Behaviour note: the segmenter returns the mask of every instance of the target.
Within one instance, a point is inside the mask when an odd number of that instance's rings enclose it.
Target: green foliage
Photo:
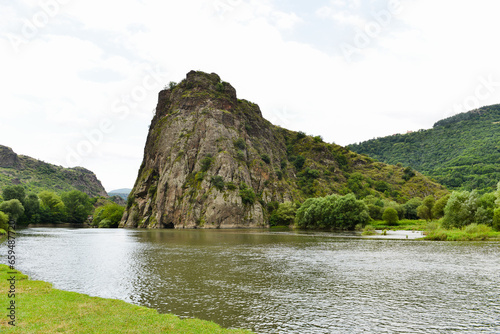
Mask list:
[[[383,213],[382,218],[388,225],[397,225],[397,224],[399,220],[398,213],[395,208],[389,207],[385,209]]]
[[[237,153],[237,159],[241,161],[245,161],[246,159],[245,153],[241,150],[238,150]]]
[[[365,236],[375,235],[377,234],[374,227],[371,225],[366,225],[364,229],[363,230],[362,235]]]
[[[332,195],[324,197],[307,199],[297,211],[295,221],[297,226],[301,228],[323,228],[353,230],[357,224],[365,225],[370,218],[367,207],[364,202],[357,200],[353,194],[349,194],[345,196]]]
[[[38,196],[35,194],[29,194],[25,199],[25,205],[24,203],[25,212],[22,223],[35,223],[35,224],[40,222],[40,215],[41,211],[40,206],[40,202]]]
[[[124,213],[125,208],[119,205],[112,202],[107,202],[105,205],[100,207],[95,210],[94,215],[93,225],[97,226],[101,228],[114,228],[118,227],[120,221]]]
[[[285,202],[280,204],[279,204],[278,208],[272,213],[270,220],[270,226],[288,226],[293,224],[295,217],[297,209],[296,205],[291,202]]]
[[[496,231],[500,231],[500,207],[494,210],[494,215],[492,221],[492,226]]]
[[[297,170],[301,170],[304,165],[306,158],[304,156],[300,155],[298,155],[295,160],[294,163],[294,165]]]
[[[444,209],[450,197],[450,194],[449,194],[445,196],[444,196],[436,201],[436,202],[432,210],[432,213],[435,218],[440,218],[444,216]]]
[[[370,217],[375,220],[379,220],[382,219],[382,215],[383,209],[379,206],[373,204],[369,204],[367,205]]]
[[[433,208],[435,204],[435,199],[432,195],[428,195],[424,200],[422,204],[417,209],[417,215],[421,218],[430,221],[433,219]]]
[[[23,186],[19,185],[16,185],[12,186],[8,186],[3,188],[2,192],[2,196],[5,201],[8,201],[14,199],[20,200],[21,204],[24,204],[25,196],[25,190]]]
[[[306,134],[304,132],[300,131],[296,133],[296,139],[295,137],[296,141],[297,141],[306,137]]]
[[[41,223],[57,223],[61,222],[65,220],[65,208],[64,204],[61,199],[56,193],[48,191],[43,191],[37,195],[41,202],[40,208],[41,210]]]
[[[8,231],[9,227],[9,216],[5,213],[1,211],[0,212],[0,229],[2,229],[6,231]]]
[[[415,176],[415,173],[411,167],[406,167],[403,172],[404,174],[402,178],[406,181],[408,181],[413,177]]]
[[[243,181],[240,185],[240,189],[239,194],[241,198],[244,205],[252,205],[255,203],[256,197],[254,190],[246,185]]]
[[[476,191],[469,192],[467,191],[454,191],[451,195],[444,210],[445,213],[442,224],[445,229],[454,228],[460,228],[473,223],[476,222],[476,213],[478,208],[479,196]]]
[[[221,176],[217,175],[218,176],[212,176],[211,179],[211,183],[214,187],[220,191],[223,191],[225,186],[225,184],[223,179]]]
[[[240,150],[245,150],[246,148],[246,144],[244,139],[242,138],[237,138],[233,143],[235,147],[236,148]]]
[[[12,200],[5,201],[1,203],[0,204],[0,211],[4,212],[4,213],[8,214],[10,220],[12,220],[17,221],[24,213],[24,208],[21,202],[17,199],[10,199]]]
[[[226,90],[225,89],[224,83],[220,82],[218,84],[217,82],[216,89],[217,91],[221,93],[222,93]]]
[[[170,81],[168,85],[168,89],[173,90],[177,85],[177,83],[173,81]]]
[[[318,135],[318,136],[313,137],[313,141],[316,143],[322,143],[323,141],[323,140],[322,136]]]
[[[390,190],[390,186],[387,182],[383,181],[376,181],[375,184],[375,190],[376,190],[383,193]]]
[[[82,223],[86,221],[91,212],[93,208],[90,202],[89,196],[86,194],[76,190],[75,190],[61,194],[61,198],[66,210],[67,221],[71,223]]]
[[[271,159],[270,158],[267,154],[262,154],[264,155],[261,155],[262,160],[266,163],[269,164],[271,163]]]
[[[207,154],[200,162],[201,166],[201,171],[204,172],[208,171],[212,164],[214,160],[213,156],[211,154]]]
[[[350,145],[350,149],[358,153],[365,154],[383,162],[394,164],[401,162],[406,165],[410,165],[417,170],[434,178],[438,182],[454,190],[470,190],[477,189],[482,193],[494,191],[500,176],[500,134],[498,121],[500,121],[500,105],[493,105],[450,117],[436,123],[432,129],[419,131],[408,134],[391,136],[367,141],[356,145]]]
[[[227,182],[225,185],[227,189],[231,191],[236,190],[237,186],[232,182]]]
[[[414,220],[419,218],[417,211],[418,207],[422,205],[423,203],[422,199],[417,197],[418,198],[413,198],[409,200],[404,204],[403,203],[403,207],[405,211],[405,218],[408,219],[414,219]]]

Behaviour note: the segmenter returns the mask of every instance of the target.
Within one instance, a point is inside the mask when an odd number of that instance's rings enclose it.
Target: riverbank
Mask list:
[[[17,271],[15,275],[11,274],[8,266],[0,264],[0,306],[4,311],[11,305],[11,301],[15,301],[15,328],[7,323],[12,319],[7,318],[7,311],[4,312],[0,319],[1,333],[8,333],[167,333],[235,333],[252,333],[249,331],[224,329],[212,322],[195,319],[181,319],[174,315],[168,314],[159,314],[156,310],[127,303],[119,300],[94,297],[82,294],[54,289],[50,283],[30,280],[27,276]],[[7,280],[15,276],[15,298],[9,298],[8,293],[11,288],[11,283]]]

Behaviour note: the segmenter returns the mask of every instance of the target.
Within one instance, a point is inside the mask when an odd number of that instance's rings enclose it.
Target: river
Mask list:
[[[254,230],[142,230],[108,229],[30,228],[18,231],[17,245],[18,269],[36,279],[51,282],[56,288],[109,298],[115,298],[157,309],[161,313],[173,313],[183,317],[195,317],[216,322],[224,327],[241,327],[262,333],[500,333],[500,242],[436,242],[412,240],[389,240],[354,238],[349,234]],[[5,264],[7,249],[4,243],[0,249],[0,254]]]

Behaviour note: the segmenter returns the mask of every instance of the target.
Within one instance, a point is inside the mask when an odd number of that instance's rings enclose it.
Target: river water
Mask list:
[[[183,317],[195,317],[213,321],[225,327],[246,328],[261,333],[500,333],[500,242],[435,242],[412,240],[391,240],[369,239],[329,233],[282,232],[242,230],[157,230],[31,228],[18,231],[17,252],[19,261],[17,268],[35,279],[51,282],[56,288],[109,298],[115,298],[157,309],[161,313],[173,313]],[[4,264],[7,250],[4,243],[0,248],[0,255]]]

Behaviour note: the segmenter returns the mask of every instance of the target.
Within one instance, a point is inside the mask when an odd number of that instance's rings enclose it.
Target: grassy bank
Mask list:
[[[380,220],[374,220],[369,223],[373,227],[378,230],[403,230],[422,231],[426,230],[427,226],[427,222],[424,220],[412,220],[404,219],[398,221],[396,225],[388,225],[386,221]]]
[[[10,284],[7,280],[10,276],[8,266],[0,264],[0,306],[3,311],[0,316],[1,333],[208,333],[250,333],[249,331],[224,329],[212,322],[193,319],[180,319],[176,316],[168,314],[159,314],[156,310],[134,305],[118,300],[99,298],[77,293],[54,289],[50,283],[30,280],[27,276],[20,273],[16,274],[15,298],[16,316],[16,327],[8,325],[7,310],[11,299],[8,294]]]
[[[426,230],[426,235],[425,240],[452,241],[500,241],[500,232],[493,231],[491,227],[481,224],[472,224],[460,229],[459,228],[447,229],[443,228],[436,223],[433,227],[430,223],[430,228]]]

